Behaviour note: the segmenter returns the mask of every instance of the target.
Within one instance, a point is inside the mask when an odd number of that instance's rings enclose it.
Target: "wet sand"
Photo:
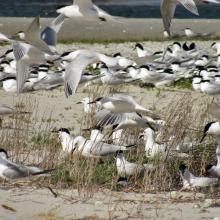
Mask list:
[[[118,22],[101,22],[98,20],[91,21],[85,20],[74,20],[70,19],[66,20],[58,36],[58,39],[64,41],[85,41],[83,40],[92,41],[108,41],[121,40],[125,41],[156,40],[163,40],[163,28],[161,19],[119,19]],[[215,27],[220,27],[220,20],[216,19],[174,19],[172,27],[173,33],[182,35],[183,31],[182,30],[187,27],[192,28],[196,32],[215,32],[215,36],[220,37],[220,29]],[[5,18],[0,17],[0,32],[7,34],[13,34],[21,30],[25,30],[32,20],[32,18]],[[42,27],[49,24],[53,19],[43,18],[42,17],[41,22]]]

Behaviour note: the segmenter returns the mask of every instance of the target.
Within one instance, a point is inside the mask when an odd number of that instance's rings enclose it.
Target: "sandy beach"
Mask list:
[[[143,193],[134,193],[132,189],[125,192],[121,191],[109,190],[102,188],[98,188],[84,194],[79,195],[77,190],[63,190],[58,188],[53,190],[58,194],[57,199],[47,188],[32,187],[24,186],[8,188],[1,182],[0,193],[0,219],[5,220],[11,220],[34,219],[39,220],[86,219],[90,220],[101,219],[162,219],[166,220],[173,219],[220,219],[219,208],[220,201],[211,197],[209,193],[179,192],[168,192],[155,194]],[[29,100],[36,100],[38,108],[34,109],[35,113],[45,118],[51,117],[53,126],[57,128],[64,127],[70,128],[74,134],[78,134],[81,128],[79,123],[82,119],[82,105],[74,104],[89,94],[89,89],[81,86],[77,93],[68,99],[65,98],[63,87],[52,91],[41,91],[20,95],[10,94],[0,90],[1,103],[2,102],[11,106],[16,106],[18,102]],[[124,86],[120,91],[128,92],[131,95],[135,96],[138,102],[149,108],[154,109],[163,117],[169,103],[177,101],[185,94],[191,96],[195,102],[194,104],[202,108],[212,99],[202,94],[184,89],[167,89],[160,91],[160,95],[156,89],[150,90],[145,88],[141,88],[137,85]],[[62,51],[86,48],[109,54],[115,53],[119,51],[124,55],[132,59],[136,57],[135,51],[133,51],[134,43],[108,44],[90,44],[76,43],[71,45],[63,44],[58,44],[58,51]],[[170,42],[144,42],[144,46],[154,51],[160,50],[166,47]],[[199,47],[209,50],[211,41],[201,41],[197,43]],[[7,50],[8,46],[0,47],[0,54]],[[39,123],[47,123],[45,119]],[[76,30],[73,34],[78,35]]]
[[[64,24],[61,31],[58,35],[59,41],[92,41],[96,42],[101,41],[132,41],[155,40],[163,40],[163,28],[161,19],[119,19],[118,22],[104,22],[84,20],[74,20],[68,19]],[[172,26],[173,33],[183,35],[183,28],[192,28],[195,32],[210,33],[215,33],[214,37],[220,37],[220,30],[216,29],[220,24],[220,21],[217,19],[174,19]],[[27,27],[31,22],[33,18],[10,18],[0,17],[0,32],[7,34],[13,34],[21,30],[26,30]],[[41,23],[42,27],[47,25],[53,20],[50,18],[41,18]]]
[[[88,193],[85,197],[78,195],[77,191],[57,191],[59,196],[55,199],[49,191],[44,189],[23,188],[21,189],[13,189],[9,191],[0,190],[1,195],[0,200],[0,219],[5,220],[10,220],[14,219],[19,220],[25,219],[42,220],[54,220],[79,219],[88,220],[121,219],[156,219],[160,220],[165,219],[167,220],[172,219],[180,220],[181,219],[196,219],[194,220],[206,219],[219,220],[219,210],[220,200],[206,199],[205,195],[199,192],[194,196],[192,192],[186,193],[176,192],[152,194],[142,194],[111,191],[101,189],[90,198]]]

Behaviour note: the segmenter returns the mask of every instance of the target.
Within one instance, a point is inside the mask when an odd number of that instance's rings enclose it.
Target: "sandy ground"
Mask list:
[[[71,20],[66,20],[59,34],[59,40],[76,40],[80,41],[84,40],[95,41],[103,40],[107,41],[116,40],[125,40],[123,41],[149,39],[153,40],[158,39],[163,39],[163,27],[161,19],[119,19],[119,22],[106,22],[83,20],[73,20],[69,19]],[[183,28],[192,28],[195,32],[210,33],[216,32],[215,33],[216,36],[220,36],[220,30],[215,28],[220,25],[220,21],[217,19],[174,19],[172,26],[173,33],[183,35]],[[32,22],[32,18],[10,18],[0,17],[0,32],[7,34],[13,34],[17,32],[22,30],[26,30],[27,26]],[[48,25],[53,19],[42,18],[41,23],[42,27]]]
[[[22,187],[8,190],[4,189],[0,190],[0,219],[6,220],[23,219],[79,219],[85,217],[97,216],[104,219],[202,219],[220,219],[219,207],[209,207],[214,201],[205,199],[205,195],[199,194],[194,198],[193,193],[168,193],[155,195],[151,194],[141,194],[118,192],[103,190],[97,193],[91,198],[80,197],[76,191],[58,191],[59,197],[55,198],[48,189],[38,189],[34,190],[27,187]],[[19,101],[30,100],[36,100],[39,106],[37,110],[39,115],[43,115],[46,119],[52,112],[53,124],[54,127],[66,127],[74,129],[74,133],[78,133],[80,129],[79,123],[82,116],[82,105],[76,105],[74,104],[89,94],[83,87],[73,96],[68,99],[65,98],[62,86],[61,88],[50,92],[40,91],[29,94],[22,94],[18,96],[15,94],[9,94],[0,89],[1,102],[14,106]],[[154,90],[148,90],[134,86],[125,86],[122,91],[127,91],[146,107],[154,108],[162,114],[164,109],[170,101],[178,99],[184,94],[192,94],[192,92],[187,90],[175,91],[162,91],[158,98],[158,91]],[[135,43],[127,43],[125,44],[111,44],[105,45],[95,44],[91,45],[85,44],[58,45],[58,51],[62,51],[81,48],[87,48],[110,54],[120,51],[128,57],[135,58],[135,53],[132,49]],[[144,42],[144,45],[155,51],[166,47],[167,43]],[[198,100],[198,104],[203,102],[208,99],[201,94],[193,92],[193,98]],[[210,42],[198,42],[199,46],[209,49]],[[9,47],[0,47],[1,53]],[[71,200],[68,199],[71,195]]]
[[[1,195],[0,200],[0,219],[5,220],[18,220],[29,219],[44,220],[49,219],[53,220],[70,219],[142,219],[192,219],[196,220],[203,219],[211,219],[216,220],[220,219],[219,206],[219,201],[205,198],[204,194],[198,193],[197,194],[176,192],[155,194],[143,194],[120,192],[101,190],[90,199],[88,195],[83,197],[78,195],[77,191],[58,191],[59,196],[56,199],[48,190],[42,189],[35,189],[27,188],[25,189],[16,189],[8,191],[0,190]]]

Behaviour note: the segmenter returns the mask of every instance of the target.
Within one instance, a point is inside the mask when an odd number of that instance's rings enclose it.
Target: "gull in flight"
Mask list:
[[[93,4],[92,0],[74,0],[72,5],[61,7],[57,9],[57,13],[63,14],[64,15],[69,18],[75,18],[79,17],[79,18],[83,17],[88,18],[98,18],[102,21],[113,20],[115,20],[114,17],[109,14],[94,4]]]
[[[169,36],[171,35],[170,30],[171,22],[173,17],[174,17],[176,6],[179,4],[181,4],[188,10],[192,13],[196,15],[199,15],[197,7],[194,1],[195,0],[161,0],[161,4],[160,9],[163,21],[164,28],[166,32],[167,32]],[[220,2],[219,2],[215,0],[200,0],[201,2],[206,3],[214,3],[219,4]]]
[[[26,32],[21,37],[20,35],[12,37],[12,40],[13,50],[16,62],[17,80],[17,91],[18,93],[22,92],[23,87],[25,82],[28,78],[30,73],[30,67],[35,64],[41,64],[46,62],[46,55],[54,55],[55,51],[52,51],[46,43],[41,39],[40,34],[41,34],[40,29],[40,25],[39,16],[33,20],[33,21]]]
[[[3,149],[0,149],[0,177],[4,179],[5,180],[10,180],[24,178],[34,176],[44,176],[49,174],[47,173],[50,173],[55,170],[54,169],[48,170],[43,170],[37,167],[36,167],[21,165],[16,164],[10,161],[9,158],[7,151]]]
[[[80,50],[70,53],[69,53],[65,56],[61,56],[64,60],[68,58],[69,60],[73,60],[66,67],[65,71],[64,82],[65,95],[68,97],[76,92],[77,89],[82,77],[83,72],[88,65],[91,64],[98,62],[103,62],[107,64],[105,65],[115,65],[115,59],[111,57],[109,57],[103,54],[87,50]]]

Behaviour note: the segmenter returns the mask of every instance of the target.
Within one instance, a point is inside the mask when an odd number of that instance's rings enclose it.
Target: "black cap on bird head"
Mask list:
[[[179,167],[179,171],[183,174],[184,174],[187,168],[188,167],[184,164],[181,164]]]
[[[203,141],[206,136],[208,131],[212,124],[216,122],[217,121],[212,121],[214,122],[210,122],[205,125],[203,132],[203,136],[200,141],[200,143]]]
[[[56,10],[60,9],[67,6],[68,5],[60,5],[56,7]]]
[[[117,152],[116,150],[116,156],[121,155],[119,154],[123,154],[123,151],[122,150],[118,150]]]
[[[208,174],[210,170],[213,166],[214,165],[210,164],[206,166],[205,170],[207,174]]]
[[[147,65],[142,65],[141,67],[140,65],[140,70],[141,68],[145,69],[150,70],[150,67]]]
[[[5,157],[7,160],[9,157],[7,151],[4,149],[0,149],[0,156]]]
[[[68,56],[72,51],[68,51],[70,52],[65,52],[60,56],[63,57]]]
[[[61,128],[56,132],[63,132],[69,134],[70,134],[69,130],[66,128]]]
[[[136,43],[135,48],[139,48],[143,50],[144,50],[144,48],[142,44],[138,43]]]
[[[114,53],[113,57],[117,57],[120,56],[121,58],[121,53],[120,52],[115,54]]]
[[[216,42],[213,42],[211,45],[212,48],[215,44],[216,46]]]
[[[173,45],[179,45],[177,46],[181,47],[181,44],[178,42],[174,42]]]

